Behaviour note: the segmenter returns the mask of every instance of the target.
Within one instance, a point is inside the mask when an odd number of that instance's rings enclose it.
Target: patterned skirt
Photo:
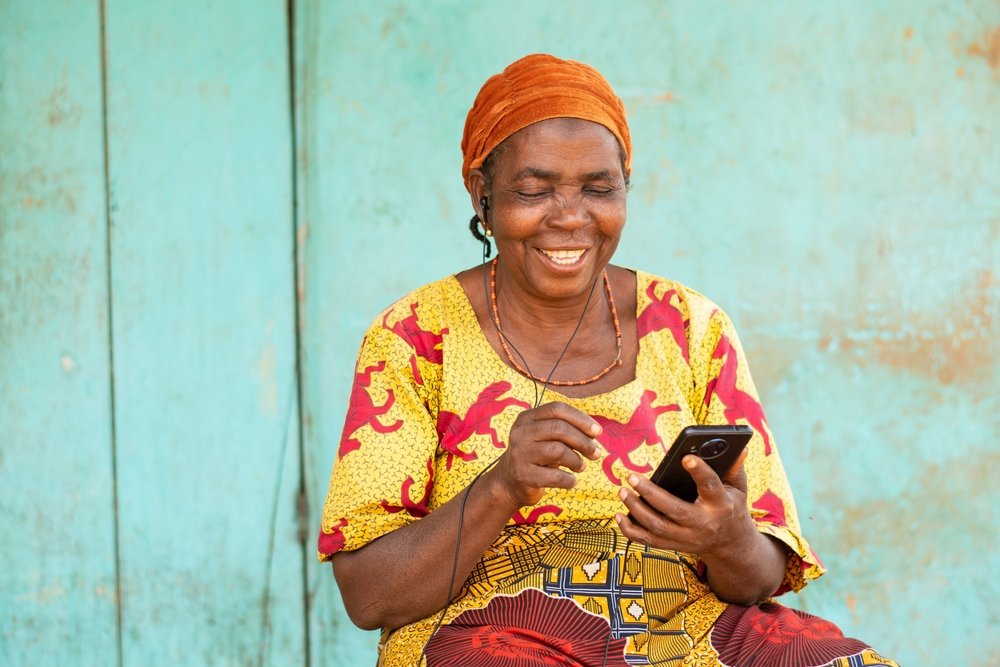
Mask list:
[[[380,666],[425,664],[429,667],[524,666],[622,667],[629,665],[760,667],[827,667],[897,666],[861,641],[845,637],[837,627],[824,619],[769,601],[750,607],[725,604],[709,589],[697,560],[689,554],[653,549],[627,542],[610,520],[575,523],[571,529],[550,529],[543,526],[520,526],[493,545],[473,571],[456,601],[445,612],[382,636]]]

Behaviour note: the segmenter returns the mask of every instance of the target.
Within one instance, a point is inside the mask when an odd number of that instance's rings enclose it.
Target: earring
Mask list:
[[[485,229],[485,236],[492,238],[493,237],[493,233],[491,228],[487,227]]]

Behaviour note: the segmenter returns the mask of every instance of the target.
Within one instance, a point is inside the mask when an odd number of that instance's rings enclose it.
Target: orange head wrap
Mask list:
[[[467,116],[461,146],[463,154],[462,175],[468,189],[470,169],[479,168],[492,150],[512,134],[536,122],[554,118],[577,118],[602,124],[614,134],[625,153],[626,176],[630,174],[632,148],[624,105],[601,74],[594,68],[576,61],[564,60],[545,54],[532,54],[511,63],[502,73],[490,77],[483,86]]]

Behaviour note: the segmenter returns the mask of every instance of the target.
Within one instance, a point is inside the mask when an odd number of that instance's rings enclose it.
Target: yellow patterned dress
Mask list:
[[[711,592],[697,555],[648,548],[625,541],[611,517],[625,508],[616,494],[630,472],[651,473],[681,428],[694,424],[749,424],[755,431],[746,461],[750,510],[759,530],[783,542],[790,554],[784,583],[775,594],[798,589],[823,572],[822,564],[800,534],[793,500],[775,443],[760,406],[739,341],[728,317],[707,298],[677,283],[637,271],[637,332],[639,343],[635,380],[609,392],[584,398],[568,398],[549,388],[544,397],[573,405],[602,424],[603,459],[589,464],[572,490],[550,489],[537,505],[517,511],[469,576],[435,632],[440,613],[382,635],[379,665],[836,665],[893,665],[859,641],[843,637],[833,624],[771,602],[747,608],[724,604]],[[469,300],[455,277],[448,277],[411,293],[380,314],[366,334],[360,351],[346,421],[323,513],[318,557],[325,562],[340,550],[354,550],[435,510],[467,487],[478,473],[503,453],[514,418],[534,400],[535,385],[506,365],[485,338]]]

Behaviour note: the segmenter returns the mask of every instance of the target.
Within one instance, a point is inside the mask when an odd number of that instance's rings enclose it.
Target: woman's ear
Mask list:
[[[486,212],[482,210],[481,202],[484,197],[488,198],[489,194],[486,187],[486,182],[482,170],[478,168],[473,168],[469,173],[468,180],[469,184],[468,188],[473,208],[481,220],[485,219]]]

